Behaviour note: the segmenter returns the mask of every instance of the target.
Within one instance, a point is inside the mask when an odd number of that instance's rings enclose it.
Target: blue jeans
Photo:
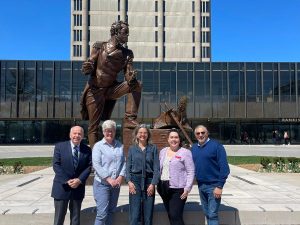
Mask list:
[[[198,186],[199,190],[200,198],[203,211],[206,217],[208,225],[219,225],[218,214],[219,207],[221,202],[221,198],[218,199],[214,197],[214,196],[213,192],[216,187],[215,185],[209,184],[201,184]]]
[[[143,192],[141,189],[141,176],[132,175],[131,182],[133,182],[136,188],[136,194],[132,195],[133,194],[129,194],[129,224],[132,225],[138,225],[141,220],[141,216],[144,216],[143,217],[144,223],[140,223],[143,225],[152,225],[153,212],[155,196],[155,192],[152,196],[147,196],[147,189],[150,184],[151,184],[152,178],[148,179],[147,178],[145,184],[145,189]],[[143,215],[141,214],[142,210],[143,211]]]
[[[98,181],[95,178],[94,182],[93,187],[94,198],[96,203],[97,211],[97,212],[94,225],[112,225],[113,223],[113,213],[117,205],[119,195],[120,191],[120,188],[114,188],[109,185],[103,184]]]

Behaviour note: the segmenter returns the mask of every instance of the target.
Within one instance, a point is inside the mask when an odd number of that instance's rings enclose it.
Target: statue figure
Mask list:
[[[141,97],[142,85],[136,78],[137,73],[133,66],[133,60],[134,56],[132,51],[123,46],[128,42],[129,30],[129,26],[127,22],[119,21],[112,24],[110,31],[112,37],[106,42],[98,42],[94,43],[90,56],[82,65],[82,73],[85,75],[90,75],[89,79],[86,85],[81,98],[81,115],[84,120],[89,120],[88,135],[89,143],[91,147],[99,140],[99,125],[101,120],[103,121],[109,119],[113,110],[117,99],[127,94],[127,99],[125,111],[125,115],[123,123],[123,127],[128,128],[134,128],[139,124],[136,120]],[[123,70],[125,78],[125,82],[118,82],[117,79],[118,73],[122,71]]]

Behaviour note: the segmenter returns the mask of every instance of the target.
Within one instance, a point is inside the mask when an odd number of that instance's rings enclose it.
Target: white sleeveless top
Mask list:
[[[169,166],[171,158],[172,157],[168,157],[166,153],[166,156],[164,160],[162,169],[161,178],[162,181],[168,181],[169,179]]]

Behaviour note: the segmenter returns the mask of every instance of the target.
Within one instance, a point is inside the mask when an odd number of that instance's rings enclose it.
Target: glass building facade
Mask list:
[[[168,62],[137,62],[133,65],[138,71],[138,77],[143,83],[142,99],[139,111],[139,117],[142,122],[152,125],[153,121],[165,109],[160,106],[166,103],[175,109],[181,96],[188,96],[187,116],[192,127],[201,124],[207,125],[212,137],[225,144],[241,144],[240,138],[242,133],[247,132],[249,136],[249,142],[259,144],[272,144],[272,131],[278,130],[282,137],[284,131],[288,131],[293,143],[300,143],[300,118],[299,114],[300,72],[300,63],[229,62],[196,63]],[[80,69],[83,62],[77,61],[4,61],[0,62],[1,69],[0,90],[0,144],[12,143],[29,144],[52,144],[67,138],[70,126],[77,124],[82,125],[86,131],[88,122],[80,120],[80,97],[88,77],[82,75]],[[123,97],[117,101],[112,117],[118,122],[118,136],[122,127],[121,121],[124,115],[126,98]],[[121,74],[118,79],[124,79]]]

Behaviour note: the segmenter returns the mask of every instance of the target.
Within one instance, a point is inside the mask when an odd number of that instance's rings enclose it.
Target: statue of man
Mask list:
[[[123,46],[128,42],[129,30],[129,26],[127,22],[119,21],[112,24],[110,31],[112,37],[106,42],[96,42],[93,46],[90,56],[82,65],[82,72],[86,75],[90,75],[89,79],[83,93],[81,100],[81,104],[82,108],[81,112],[83,119],[89,120],[88,135],[89,143],[91,147],[99,140],[98,134],[99,132],[99,123],[110,118],[117,99],[127,94],[127,98],[124,121],[122,125],[126,128],[134,128],[139,124],[136,120],[141,96],[142,85],[136,78],[136,72],[133,67],[133,52]],[[125,78],[125,82],[118,82],[117,79],[118,73],[122,71],[123,70]]]

